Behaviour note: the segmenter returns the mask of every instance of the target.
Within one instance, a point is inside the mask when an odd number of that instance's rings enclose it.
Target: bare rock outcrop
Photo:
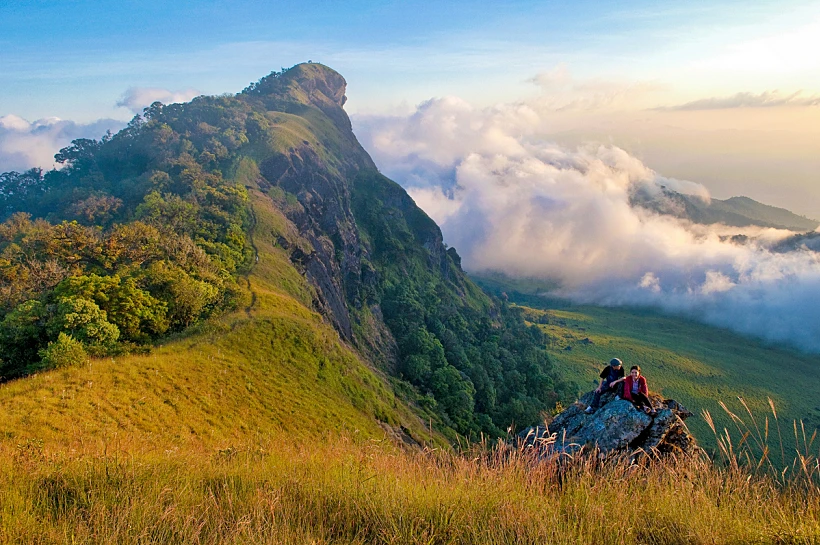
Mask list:
[[[602,396],[600,409],[588,415],[584,411],[593,396],[589,392],[579,401],[557,415],[549,425],[548,429],[541,427],[528,428],[519,434],[521,445],[535,447],[550,452],[574,452],[584,448],[591,449],[596,448],[602,454],[621,452],[631,453],[639,451],[667,454],[672,453],[690,455],[696,455],[701,451],[683,421],[693,414],[676,401],[663,399],[655,395],[650,395],[657,413],[651,416],[637,409],[628,401],[621,399],[610,393]]]

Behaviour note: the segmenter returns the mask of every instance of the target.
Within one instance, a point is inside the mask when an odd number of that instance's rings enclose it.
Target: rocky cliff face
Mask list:
[[[548,428],[529,428],[518,435],[523,445],[538,447],[550,452],[570,452],[586,448],[596,448],[603,454],[618,452],[632,453],[637,451],[652,452],[663,455],[673,453],[693,456],[699,453],[700,449],[683,421],[693,414],[674,400],[663,399],[655,395],[650,396],[657,411],[656,416],[651,416],[635,408],[628,400],[616,399],[611,392],[602,396],[601,408],[592,414],[586,414],[584,410],[592,398],[592,393],[587,393],[581,400],[555,417]]]
[[[345,340],[353,343],[371,358],[394,366],[397,352],[395,344],[383,322],[377,296],[381,281],[373,265],[380,250],[364,239],[353,208],[354,193],[358,195],[359,209],[364,201],[375,197],[391,216],[391,221],[411,220],[421,237],[419,244],[427,253],[430,267],[453,279],[462,273],[457,266],[453,267],[447,253],[440,230],[398,185],[378,175],[375,164],[356,139],[349,119],[344,110],[346,82],[340,74],[320,64],[301,64],[280,74],[268,76],[247,92],[249,100],[259,101],[270,111],[293,113],[317,137],[316,141],[305,140],[299,144],[267,156],[259,162],[261,188],[278,187],[297,198],[298,205],[282,207],[301,235],[310,242],[313,251],[307,254],[297,251],[291,252],[291,258],[316,289],[316,308],[331,321]]]
[[[314,251],[307,255],[291,254],[317,291],[319,310],[330,319],[336,328],[347,341],[353,340],[352,325],[346,302],[359,303],[362,284],[373,279],[363,278],[362,257],[366,250],[361,243],[350,208],[350,193],[345,178],[327,168],[314,150],[308,146],[303,146],[286,154],[276,155],[265,160],[260,166],[260,172],[268,184],[279,187],[296,196],[299,206],[286,208],[288,217],[311,244]]]

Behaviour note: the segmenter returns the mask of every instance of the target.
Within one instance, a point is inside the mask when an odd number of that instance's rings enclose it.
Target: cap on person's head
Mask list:
[[[622,361],[621,360],[617,358],[613,358],[610,362],[610,366],[616,367],[622,365]]]

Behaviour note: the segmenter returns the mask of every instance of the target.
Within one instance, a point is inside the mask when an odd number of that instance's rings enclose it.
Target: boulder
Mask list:
[[[631,402],[618,398],[610,392],[602,396],[600,409],[591,414],[585,414],[585,410],[592,399],[591,391],[580,400],[556,416],[548,425],[548,429],[542,426],[528,428],[520,433],[518,437],[520,446],[534,448],[545,453],[571,453],[583,448],[595,449],[602,454],[622,452],[631,454],[637,452],[652,452],[662,455],[672,453],[695,455],[701,451],[683,421],[693,414],[675,400],[668,400],[656,395],[650,395],[657,413],[651,416],[635,408]]]

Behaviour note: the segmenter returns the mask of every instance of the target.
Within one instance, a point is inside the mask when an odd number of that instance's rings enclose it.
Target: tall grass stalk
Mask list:
[[[734,424],[741,438],[734,446],[729,431],[726,427],[720,432],[716,427],[712,415],[704,410],[701,414],[716,437],[718,461],[722,462],[735,472],[741,472],[750,475],[765,475],[774,480],[780,487],[801,488],[815,493],[820,483],[820,458],[812,450],[817,437],[817,430],[808,437],[803,421],[793,421],[795,451],[791,461],[788,460],[775,405],[770,397],[768,401],[777,430],[778,442],[777,448],[780,452],[780,464],[775,464],[771,459],[772,447],[769,434],[768,414],[765,418],[763,431],[761,430],[753,413],[742,398],[737,398],[748,413],[751,425],[730,410],[723,402],[719,403]]]

